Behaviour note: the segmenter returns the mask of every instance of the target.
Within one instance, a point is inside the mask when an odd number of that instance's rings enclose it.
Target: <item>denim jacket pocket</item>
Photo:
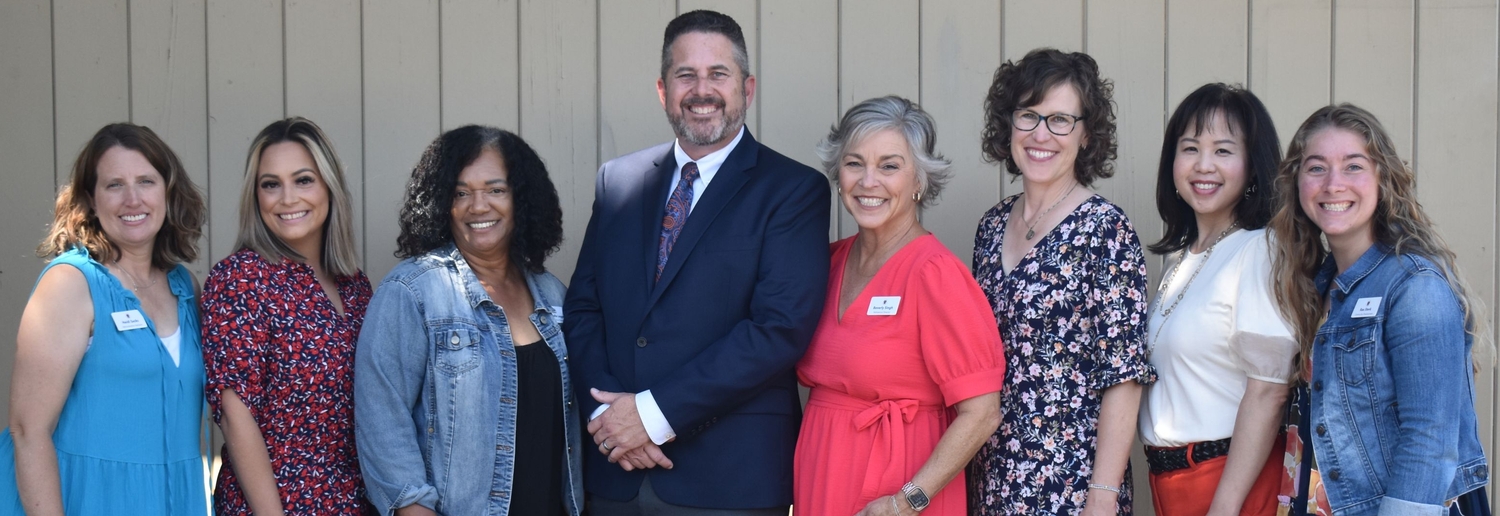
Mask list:
[[[1369,323],[1347,332],[1342,332],[1329,337],[1333,342],[1336,369],[1339,377],[1346,385],[1355,386],[1363,384],[1370,376],[1374,367],[1375,355],[1378,346],[1374,345],[1377,339],[1378,321],[1372,319]]]
[[[445,373],[452,374],[460,374],[470,371],[478,365],[481,360],[479,343],[481,339],[481,335],[477,328],[456,326],[438,330],[433,333],[432,339],[436,344],[436,352],[437,358],[435,362],[438,369]]]

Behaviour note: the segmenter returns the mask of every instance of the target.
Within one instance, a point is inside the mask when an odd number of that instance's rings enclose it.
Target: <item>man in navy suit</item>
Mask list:
[[[758,143],[744,127],[745,112],[754,97],[756,78],[748,72],[748,54],[740,27],[728,16],[710,11],[691,11],[672,20],[665,31],[658,94],[677,139],[606,162],[598,172],[593,210],[565,303],[564,329],[582,413],[596,448],[585,455],[585,485],[592,514],[785,514],[791,501],[793,455],[801,414],[794,367],[812,337],[824,299],[828,272],[829,186],[826,177]]]

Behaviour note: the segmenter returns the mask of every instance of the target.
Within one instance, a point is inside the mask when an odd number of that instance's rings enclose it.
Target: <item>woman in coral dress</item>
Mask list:
[[[930,117],[912,102],[894,96],[868,100],[852,108],[818,148],[826,168],[838,183],[841,200],[860,227],[857,236],[832,243],[830,284],[822,318],[808,352],[798,366],[799,379],[812,390],[796,449],[793,511],[805,515],[892,515],[916,510],[935,515],[963,515],[967,511],[962,470],[999,423],[998,396],[1004,376],[1003,352],[992,312],[965,265],[919,224],[916,210],[932,202],[947,176],[948,162],[933,153],[935,131]]]

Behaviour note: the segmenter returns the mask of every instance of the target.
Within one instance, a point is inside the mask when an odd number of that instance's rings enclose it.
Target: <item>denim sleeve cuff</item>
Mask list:
[[[394,514],[397,509],[403,508],[414,504],[422,506],[436,511],[436,505],[439,499],[438,494],[434,486],[426,484],[420,485],[407,485],[393,503],[389,513]]]
[[[676,434],[662,412],[649,389],[636,395],[636,402],[638,413],[647,432],[653,443],[659,446],[674,438]]]
[[[1448,513],[1447,509],[1439,504],[1426,504],[1407,501],[1387,496],[1382,498],[1379,512],[1379,516],[1443,516]]]

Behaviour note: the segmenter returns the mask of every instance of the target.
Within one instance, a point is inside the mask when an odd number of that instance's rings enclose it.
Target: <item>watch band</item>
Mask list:
[[[929,497],[922,488],[908,481],[901,489],[908,505],[915,511],[919,512],[925,509],[929,506],[931,501]]]

